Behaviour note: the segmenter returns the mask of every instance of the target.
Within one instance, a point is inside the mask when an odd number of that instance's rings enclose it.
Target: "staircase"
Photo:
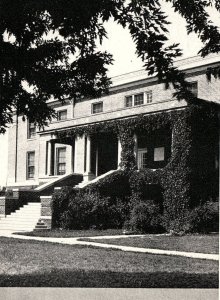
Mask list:
[[[0,219],[0,231],[5,230],[17,232],[22,231],[32,231],[35,227],[40,217],[41,213],[41,203],[30,202],[14,212],[7,216],[6,218]]]

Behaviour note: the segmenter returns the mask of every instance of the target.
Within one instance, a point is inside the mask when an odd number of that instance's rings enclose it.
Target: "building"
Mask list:
[[[50,201],[54,188],[69,185],[81,188],[106,177],[120,169],[129,169],[144,170],[145,174],[144,182],[150,186],[156,182],[163,191],[163,201],[169,204],[168,214],[172,215],[173,204],[183,201],[177,214],[181,215],[183,208],[190,204],[191,199],[198,204],[203,199],[217,201],[219,190],[219,115],[220,91],[218,78],[207,79],[207,69],[216,67],[220,65],[220,56],[214,54],[205,58],[195,57],[180,60],[176,62],[176,66],[184,71],[192,92],[202,102],[205,113],[201,116],[196,111],[192,115],[186,100],[180,101],[173,97],[174,89],[165,89],[164,84],[158,84],[156,77],[148,76],[145,69],[111,78],[113,83],[108,94],[98,99],[80,99],[76,101],[66,101],[63,105],[54,99],[48,103],[57,111],[57,117],[43,130],[39,130],[34,124],[22,120],[22,116],[14,117],[14,122],[9,130],[8,169],[7,190],[13,190],[13,196],[0,197],[0,217],[5,217],[21,205],[30,201],[36,201],[35,195],[41,196],[41,207],[36,203],[26,209],[27,217],[33,209],[37,209],[36,216],[29,225],[24,221],[22,229],[33,229],[39,219],[50,228],[51,220]],[[1,221],[0,228],[11,228],[10,218]],[[214,106],[215,114],[209,118],[206,114],[210,106]],[[19,222],[13,225],[18,226]]]
[[[8,175],[7,186],[15,188],[35,188],[43,184],[73,173],[82,174],[84,182],[89,181],[107,172],[118,168],[121,158],[121,142],[114,133],[100,134],[91,136],[87,134],[77,135],[73,138],[59,139],[59,135],[73,128],[91,125],[112,120],[129,118],[142,114],[153,114],[161,112],[183,109],[187,105],[185,101],[179,101],[172,97],[174,90],[170,89],[165,89],[163,84],[157,84],[157,77],[149,77],[144,70],[137,71],[112,78],[113,83],[109,94],[98,99],[81,99],[75,102],[67,101],[63,106],[57,100],[51,100],[49,104],[57,110],[57,118],[52,121],[50,125],[42,130],[38,130],[34,124],[22,121],[20,115],[16,123],[16,115],[13,124],[9,131]],[[197,94],[198,98],[209,101],[220,102],[219,80],[215,79],[209,82],[206,76],[207,67],[219,64],[219,56],[211,54],[208,58],[194,57],[180,60],[175,64],[187,74],[187,80],[191,83],[193,92]],[[147,141],[141,136],[135,136],[135,155],[138,168],[160,168],[164,166],[170,155],[172,139],[172,133],[166,139],[163,134]],[[152,151],[150,162],[146,159],[148,151]]]

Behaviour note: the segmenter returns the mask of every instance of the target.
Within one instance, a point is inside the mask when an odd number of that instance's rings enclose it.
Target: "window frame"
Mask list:
[[[133,95],[127,95],[129,96],[125,96],[125,107],[128,108],[133,106]],[[131,105],[127,105],[127,103],[128,97],[130,101],[131,99]]]
[[[32,139],[36,138],[36,127],[35,123],[31,122],[28,121],[27,132],[27,139]],[[34,132],[31,132],[31,129],[34,129]]]
[[[31,180],[35,179],[35,151],[28,151],[26,154],[26,176],[27,180]],[[33,155],[33,162],[34,163],[30,164],[30,160],[29,157],[32,153]],[[33,172],[29,172],[30,167],[31,168],[33,168]],[[33,177],[30,176],[30,174],[33,174]]]
[[[196,97],[198,97],[198,81],[191,81],[193,82],[189,82],[187,83],[191,86],[188,88],[189,92],[190,90],[192,94]],[[196,89],[192,87],[194,86],[192,85],[196,85]]]
[[[142,92],[143,93],[138,93],[133,95],[133,106],[139,106],[144,105],[144,93]],[[135,97],[139,96],[142,95],[142,99],[143,103],[139,104],[135,104]]]
[[[65,175],[66,173],[66,147],[57,147],[56,150],[56,174],[62,176],[60,175]],[[62,151],[60,150],[65,150],[65,156],[64,160],[65,158],[64,162],[60,162],[59,151]],[[64,171],[63,173],[61,172],[60,174],[59,167],[60,165],[64,165]]]
[[[57,113],[57,119],[58,121],[62,121],[67,120],[67,109],[62,109],[64,110],[58,110]],[[64,111],[66,114],[65,113],[65,118],[60,117],[60,113],[61,115]]]
[[[153,94],[152,90],[147,91],[145,92],[146,98],[146,103],[149,104],[153,102]],[[148,97],[150,94],[150,99],[148,99]]]
[[[91,108],[91,114],[96,114],[104,112],[103,111],[103,101],[98,101],[100,102],[96,102],[92,103]],[[101,110],[99,111],[94,111],[94,106],[97,105],[98,105],[101,104]]]

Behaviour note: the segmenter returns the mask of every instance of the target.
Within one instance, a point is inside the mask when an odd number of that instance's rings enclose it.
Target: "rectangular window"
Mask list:
[[[58,111],[57,114],[57,119],[60,120],[66,120],[67,118],[67,110],[60,110],[62,111]]]
[[[64,175],[66,172],[66,148],[64,147],[62,148],[57,148],[57,175]]]
[[[125,99],[125,107],[132,107],[132,96],[126,96]]]
[[[152,91],[148,91],[147,93],[146,91],[146,97],[147,103],[151,103],[153,99],[152,98]]]
[[[94,114],[98,113],[103,112],[103,102],[96,102],[98,103],[93,103],[92,106],[92,114]]]
[[[27,155],[27,179],[33,179],[35,174],[35,153],[34,151],[32,152],[28,152]]]
[[[147,152],[148,152],[146,148],[144,149],[138,149],[138,169],[146,169],[147,167]]]
[[[190,82],[192,83],[188,83],[190,84],[189,89],[196,98],[198,95],[198,83],[196,82]]]
[[[28,122],[28,139],[31,139],[35,137],[36,135],[36,125],[33,123]]]
[[[154,161],[164,161],[165,157],[165,148],[163,147],[156,147],[158,148],[154,148]]]
[[[135,95],[134,96],[134,104],[135,106],[140,105],[141,105],[145,102],[144,101],[143,93]]]

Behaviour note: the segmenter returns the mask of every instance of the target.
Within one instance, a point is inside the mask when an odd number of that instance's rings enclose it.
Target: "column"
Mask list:
[[[86,150],[86,172],[85,172],[83,177],[84,179],[84,181],[89,181],[95,178],[94,174],[91,173],[91,138],[88,134],[86,141],[86,147],[85,152]]]
[[[122,148],[120,138],[118,138],[118,169],[120,169],[121,157]]]
[[[54,174],[54,153],[55,143],[51,141],[49,141],[48,148],[48,166],[49,176],[53,176]]]
[[[47,175],[50,175],[51,165],[51,141],[48,141],[47,144],[48,145],[47,150]]]
[[[98,176],[98,145],[96,145],[96,176]]]
[[[71,173],[74,173],[74,164],[75,150],[75,140],[74,140],[71,145],[71,163],[70,161],[71,165]]]
[[[87,146],[86,161],[86,173],[91,173],[91,139],[89,135],[87,137],[87,143],[86,147]]]

